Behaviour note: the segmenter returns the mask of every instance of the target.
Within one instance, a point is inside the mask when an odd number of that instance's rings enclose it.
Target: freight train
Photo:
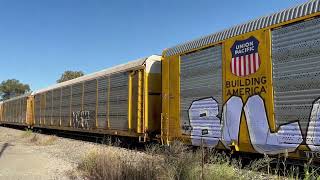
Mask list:
[[[292,158],[320,158],[320,0],[311,0],[301,5],[267,16],[191,41],[164,50],[161,56],[154,55],[51,86],[34,92],[0,102],[0,123],[5,124],[79,132],[86,132],[137,138],[144,142],[157,139],[163,144],[169,145],[172,141],[178,139],[188,144],[196,146],[203,144],[210,147],[244,153],[255,153],[273,155],[285,154]]]

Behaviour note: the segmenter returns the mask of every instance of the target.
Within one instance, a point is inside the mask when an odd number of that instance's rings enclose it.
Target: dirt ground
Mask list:
[[[100,148],[112,150],[125,154],[132,154],[128,150],[121,148],[97,144],[89,142],[80,141],[35,133],[3,127],[0,127],[0,180],[45,180],[50,179],[59,180],[68,179],[68,172],[73,171],[79,162],[90,150]]]
[[[18,130],[8,128],[0,127],[0,179],[18,180],[51,179],[67,179],[66,172],[74,167],[74,163],[73,163],[62,158],[55,157],[50,151],[46,151],[46,149],[51,149],[55,145],[43,145],[35,143],[31,141],[33,134]],[[39,137],[43,135],[39,135]]]

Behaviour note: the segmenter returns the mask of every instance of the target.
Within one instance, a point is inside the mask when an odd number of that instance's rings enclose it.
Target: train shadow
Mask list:
[[[0,159],[6,149],[10,146],[14,146],[12,145],[11,144],[6,142],[6,143],[3,144],[1,149],[0,152]]]

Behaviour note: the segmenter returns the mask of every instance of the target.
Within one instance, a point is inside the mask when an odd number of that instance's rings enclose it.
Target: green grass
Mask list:
[[[33,131],[29,129],[26,129],[21,135],[22,138],[26,138],[31,136],[33,133]]]

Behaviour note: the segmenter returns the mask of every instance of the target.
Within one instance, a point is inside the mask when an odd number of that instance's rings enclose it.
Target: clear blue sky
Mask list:
[[[181,43],[237,25],[261,16],[266,15],[307,1],[305,0],[181,0],[116,0],[112,1],[104,0],[0,0],[0,60],[1,64],[0,81],[13,78],[29,84],[33,90],[45,87],[54,83],[65,70],[82,70],[87,74],[118,64],[153,54],[161,54],[163,49]]]

